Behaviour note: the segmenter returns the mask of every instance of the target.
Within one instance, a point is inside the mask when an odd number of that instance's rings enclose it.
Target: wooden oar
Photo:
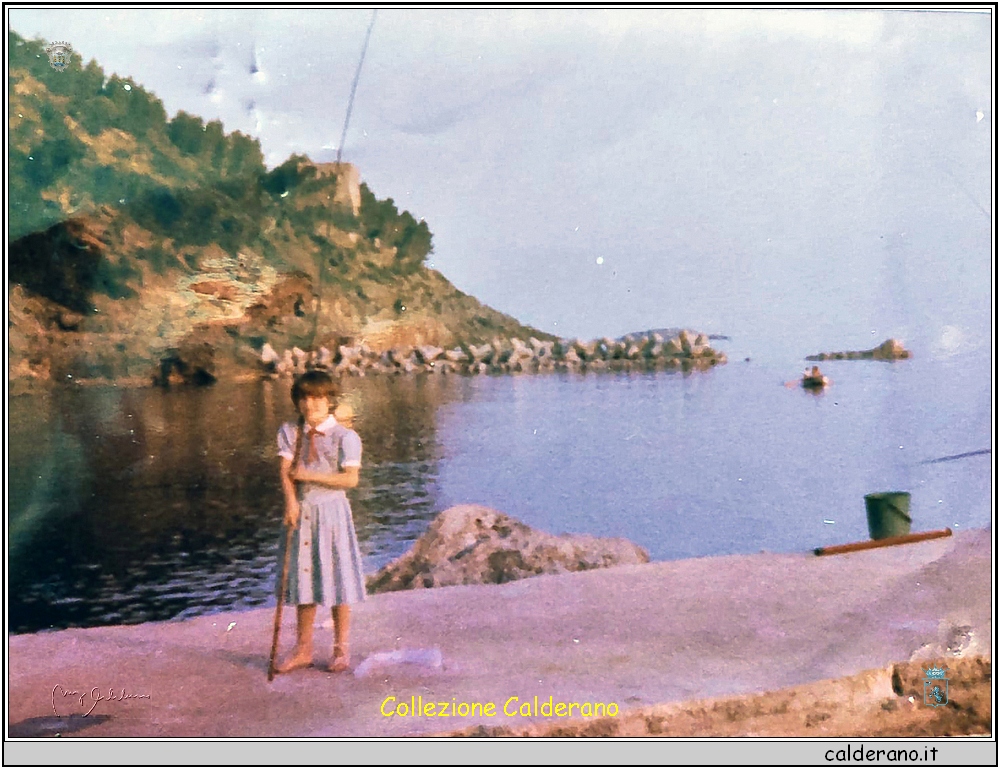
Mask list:
[[[294,529],[292,525],[287,525],[282,571],[274,621],[273,636],[269,660],[267,678],[268,682],[272,682],[275,674],[275,660],[279,643],[282,612],[290,565],[290,554]],[[301,451],[302,438],[304,431],[305,417],[300,415],[298,426],[298,430],[295,450],[291,466],[293,470],[299,462]]]
[[[909,543],[952,536],[952,531],[949,527],[942,530],[936,530],[886,538],[826,547],[819,547],[814,549],[814,554],[818,556],[831,555]]]

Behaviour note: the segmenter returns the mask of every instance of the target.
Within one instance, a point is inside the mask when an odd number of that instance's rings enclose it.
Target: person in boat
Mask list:
[[[802,380],[803,386],[810,387],[824,386],[828,384],[829,380],[823,375],[818,366],[814,365],[811,369],[806,369],[803,375]]]

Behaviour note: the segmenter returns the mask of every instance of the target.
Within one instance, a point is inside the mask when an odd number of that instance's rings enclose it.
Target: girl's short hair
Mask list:
[[[302,374],[295,379],[291,391],[291,397],[294,404],[297,408],[299,404],[306,396],[325,397],[332,403],[339,397],[339,389],[333,379],[328,373],[318,370],[311,370]]]

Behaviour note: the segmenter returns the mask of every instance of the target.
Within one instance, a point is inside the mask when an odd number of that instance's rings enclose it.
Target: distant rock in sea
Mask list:
[[[679,327],[673,327],[669,328],[651,329],[646,331],[634,332],[625,335],[619,338],[619,342],[630,337],[645,337],[657,334],[666,339],[674,338],[680,334],[684,329]],[[721,334],[706,334],[708,340],[716,340],[729,341],[731,337]]]
[[[587,535],[554,535],[532,529],[521,521],[484,506],[466,504],[452,507],[442,512],[431,524],[427,532],[418,539],[411,550],[379,571],[367,584],[371,593],[466,584],[499,584],[541,574],[553,574],[594,569],[618,565],[648,563],[649,556],[646,550],[622,538],[600,538]]]
[[[828,353],[823,353],[807,356],[806,360],[812,361],[835,360],[858,360],[862,359],[891,360],[906,359],[912,357],[912,353],[904,348],[903,344],[899,340],[890,338],[877,347],[863,351],[852,351]]]

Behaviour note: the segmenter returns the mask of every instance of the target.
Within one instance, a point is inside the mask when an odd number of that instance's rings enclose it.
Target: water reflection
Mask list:
[[[196,614],[219,607],[244,608],[269,602],[282,505],[274,437],[280,422],[294,418],[287,382],[261,382],[196,390],[67,389],[41,395],[15,397],[10,400],[10,619],[13,632],[59,627],[149,621]],[[455,388],[442,378],[356,380],[345,384],[359,411],[356,426],[365,444],[365,468],[360,485],[352,494],[357,530],[370,570],[404,551],[434,515],[438,451],[435,439],[435,412]]]

